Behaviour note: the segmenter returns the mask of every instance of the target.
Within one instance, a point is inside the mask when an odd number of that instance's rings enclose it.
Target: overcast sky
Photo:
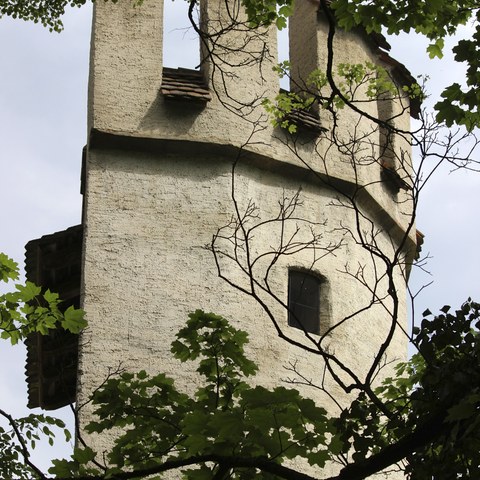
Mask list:
[[[60,34],[50,33],[41,26],[8,19],[0,19],[0,221],[1,235],[0,249],[22,264],[24,257],[24,245],[30,240],[80,223],[81,203],[79,185],[82,148],[86,142],[86,107],[91,8],[86,7],[69,13],[65,18],[65,31]],[[449,174],[448,166],[432,179],[421,200],[417,227],[427,236],[422,252],[432,255],[428,267],[432,277],[415,276],[412,284],[417,286],[433,280],[433,285],[420,297],[418,311],[428,307],[434,310],[445,304],[457,306],[470,296],[480,300],[478,274],[480,267],[480,252],[477,246],[480,229],[478,210],[480,195],[480,174],[462,171]],[[21,416],[26,400],[24,377],[24,352],[22,347],[11,348],[0,342],[0,407]],[[448,62],[432,62],[427,59],[418,40],[405,36],[395,42],[392,55],[406,64],[414,74],[427,73],[431,76],[431,88],[437,92],[443,83],[462,78],[462,71]],[[165,62],[166,66],[192,66],[196,60],[184,62],[179,51],[183,51],[181,39],[191,42],[192,34],[175,30],[176,37],[170,39],[170,55]],[[170,16],[165,30],[172,32]]]

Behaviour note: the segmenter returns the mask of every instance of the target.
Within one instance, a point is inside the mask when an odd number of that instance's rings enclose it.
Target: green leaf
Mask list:
[[[95,456],[95,452],[89,447],[76,447],[72,456],[72,458],[76,461],[81,464],[86,464],[91,461],[94,460]]]
[[[310,465],[315,465],[321,468],[325,466],[326,462],[330,460],[331,459],[331,455],[329,451],[327,450],[319,450],[319,451],[307,453],[307,458]]]
[[[443,56],[444,40],[443,38],[438,38],[435,42],[428,45],[427,50],[428,54],[431,59],[436,58],[440,58],[440,60]]]
[[[41,292],[41,287],[36,286],[34,283],[28,281],[23,285],[16,285],[17,291],[20,295],[21,301],[26,303],[31,301],[37,297]]]
[[[18,264],[6,255],[0,251],[0,281],[8,282],[10,280],[14,280],[18,279],[19,273]]]
[[[69,331],[73,333],[78,333],[88,325],[84,317],[84,311],[80,309],[75,309],[72,305],[64,312],[64,320],[62,323],[62,327]]]
[[[44,294],[43,295],[45,300],[50,304],[57,304],[59,301],[59,296],[57,293],[53,293],[49,290],[46,290]]]
[[[472,394],[462,399],[458,404],[451,407],[448,411],[448,415],[446,421],[450,422],[454,422],[462,420],[474,418],[477,414],[478,407],[480,403],[480,394]]]
[[[448,313],[451,308],[450,306],[446,305],[444,306],[439,310],[446,314],[447,313]]]

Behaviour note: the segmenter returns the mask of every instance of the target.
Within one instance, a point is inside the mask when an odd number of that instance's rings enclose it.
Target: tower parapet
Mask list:
[[[89,130],[125,136],[200,142],[234,145],[243,143],[252,126],[243,126],[240,115],[250,121],[258,121],[252,111],[259,106],[259,99],[278,91],[278,77],[272,70],[277,58],[275,32],[271,30],[256,31],[253,36],[239,5],[232,10],[227,9],[224,2],[205,0],[201,6],[201,24],[203,35],[198,44],[201,54],[198,72],[211,93],[208,105],[201,109],[202,98],[196,103],[172,103],[179,97],[162,95],[163,70],[162,59],[164,29],[163,22],[164,0],[153,0],[134,8],[128,3],[113,5],[106,4],[96,5],[92,39],[89,105]]]
[[[364,166],[370,161],[373,166],[352,171],[348,155],[328,152],[329,160],[319,161],[318,153],[329,147],[324,134],[311,139],[302,151],[302,163],[289,144],[288,135],[274,128],[261,103],[264,98],[274,99],[279,90],[278,75],[272,70],[277,58],[277,37],[274,29],[252,30],[247,23],[241,8],[227,10],[223,1],[211,0],[201,2],[201,19],[199,26],[204,34],[199,40],[201,55],[198,72],[189,76],[180,70],[176,72],[162,66],[163,34],[163,0],[153,0],[134,8],[130,4],[112,5],[105,3],[96,6],[92,42],[89,105],[89,130],[92,140],[121,138],[125,141],[143,138],[151,145],[152,141],[186,145],[187,141],[207,150],[214,145],[237,149],[284,164],[310,169],[343,181],[370,185],[367,189],[383,210],[393,217],[391,221],[405,227],[408,222],[402,212],[396,212],[397,198],[385,186],[382,164],[392,170],[398,170],[405,186],[410,173],[408,142],[388,136],[389,145],[385,147],[387,136],[385,129],[347,107],[338,113],[335,121],[342,141],[348,143],[350,137],[368,133],[364,143],[370,142],[372,155],[364,155]],[[292,91],[302,90],[312,70],[326,71],[328,24],[315,1],[296,2],[296,10],[290,21],[290,54]],[[391,59],[375,40],[361,32],[344,32],[338,29],[334,39],[334,65],[368,62],[386,67],[390,73],[393,69],[384,58]],[[369,115],[407,132],[409,127],[409,99],[403,94],[395,99],[383,97],[375,101],[365,97],[366,83],[355,94],[364,96],[357,104]],[[328,112],[313,105],[313,116],[318,125],[331,132],[333,121]],[[406,159],[402,162],[393,161],[394,157]]]

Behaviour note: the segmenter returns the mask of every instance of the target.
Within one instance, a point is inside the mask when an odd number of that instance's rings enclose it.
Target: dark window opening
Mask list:
[[[288,307],[289,311],[288,318],[288,325],[296,328],[303,329],[310,333],[318,334],[320,331],[320,298],[321,280],[317,277],[306,272],[298,271],[289,271],[288,301]]]

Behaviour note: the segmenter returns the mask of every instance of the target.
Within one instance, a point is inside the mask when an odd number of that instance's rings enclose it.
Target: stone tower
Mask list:
[[[119,365],[128,369],[166,372],[187,388],[193,375],[187,369],[178,374],[179,364],[171,357],[168,347],[190,312],[198,308],[223,315],[250,334],[249,354],[260,366],[258,382],[272,387],[287,376],[283,367],[293,362],[314,381],[324,370],[320,358],[281,340],[271,319],[261,305],[262,301],[280,329],[293,340],[305,344],[319,338],[347,366],[364,375],[391,328],[392,316],[384,312],[393,306],[385,280],[374,281],[385,266],[356,241],[359,234],[389,256],[399,249],[404,268],[394,269],[397,323],[406,323],[406,279],[416,246],[409,222],[408,167],[409,147],[401,137],[388,141],[385,129],[346,107],[336,121],[315,105],[308,111],[290,112],[298,131],[292,134],[273,126],[260,100],[275,97],[279,90],[278,76],[272,69],[277,57],[276,30],[253,32],[246,28],[229,28],[231,15],[242,19],[242,13],[226,9],[222,0],[201,0],[201,30],[214,37],[224,31],[218,45],[202,44],[200,70],[172,69],[162,64],[164,0],[149,0],[134,9],[129,2],[96,3],[93,24],[90,76],[88,137],[83,174],[84,213],[83,217],[82,304],[88,315],[89,327],[80,340],[77,399],[82,403],[109,371]],[[290,53],[292,90],[300,90],[311,70],[325,68],[327,23],[315,2],[301,1],[290,23]],[[409,73],[385,52],[383,39],[358,32],[336,34],[336,63],[372,62],[386,67],[400,86],[410,81]],[[251,255],[260,257],[252,268],[259,301],[220,278],[217,270],[232,283],[249,291],[251,281],[240,266],[245,265],[244,250],[234,262],[228,255],[228,246],[246,240],[233,235],[230,220],[254,204],[254,213],[246,219],[248,226],[275,219],[300,192],[292,220],[257,226],[249,246]],[[365,112],[407,131],[409,127],[408,97],[366,103]],[[395,332],[387,357],[401,359],[406,356],[406,338]],[[313,299],[305,320],[295,296],[306,285]],[[293,238],[292,251],[271,261],[282,242],[282,224],[284,238]],[[324,380],[340,403],[346,396],[330,378]],[[216,243],[218,268],[210,248],[212,237],[224,226]],[[304,320],[309,339],[297,325]],[[93,437],[99,451],[105,439]],[[316,248],[308,248],[314,231]],[[342,147],[332,144],[332,131]],[[329,408],[330,400],[317,398]],[[85,409],[80,423],[89,419]],[[347,199],[354,199],[354,210]],[[293,248],[296,241],[304,248]]]

